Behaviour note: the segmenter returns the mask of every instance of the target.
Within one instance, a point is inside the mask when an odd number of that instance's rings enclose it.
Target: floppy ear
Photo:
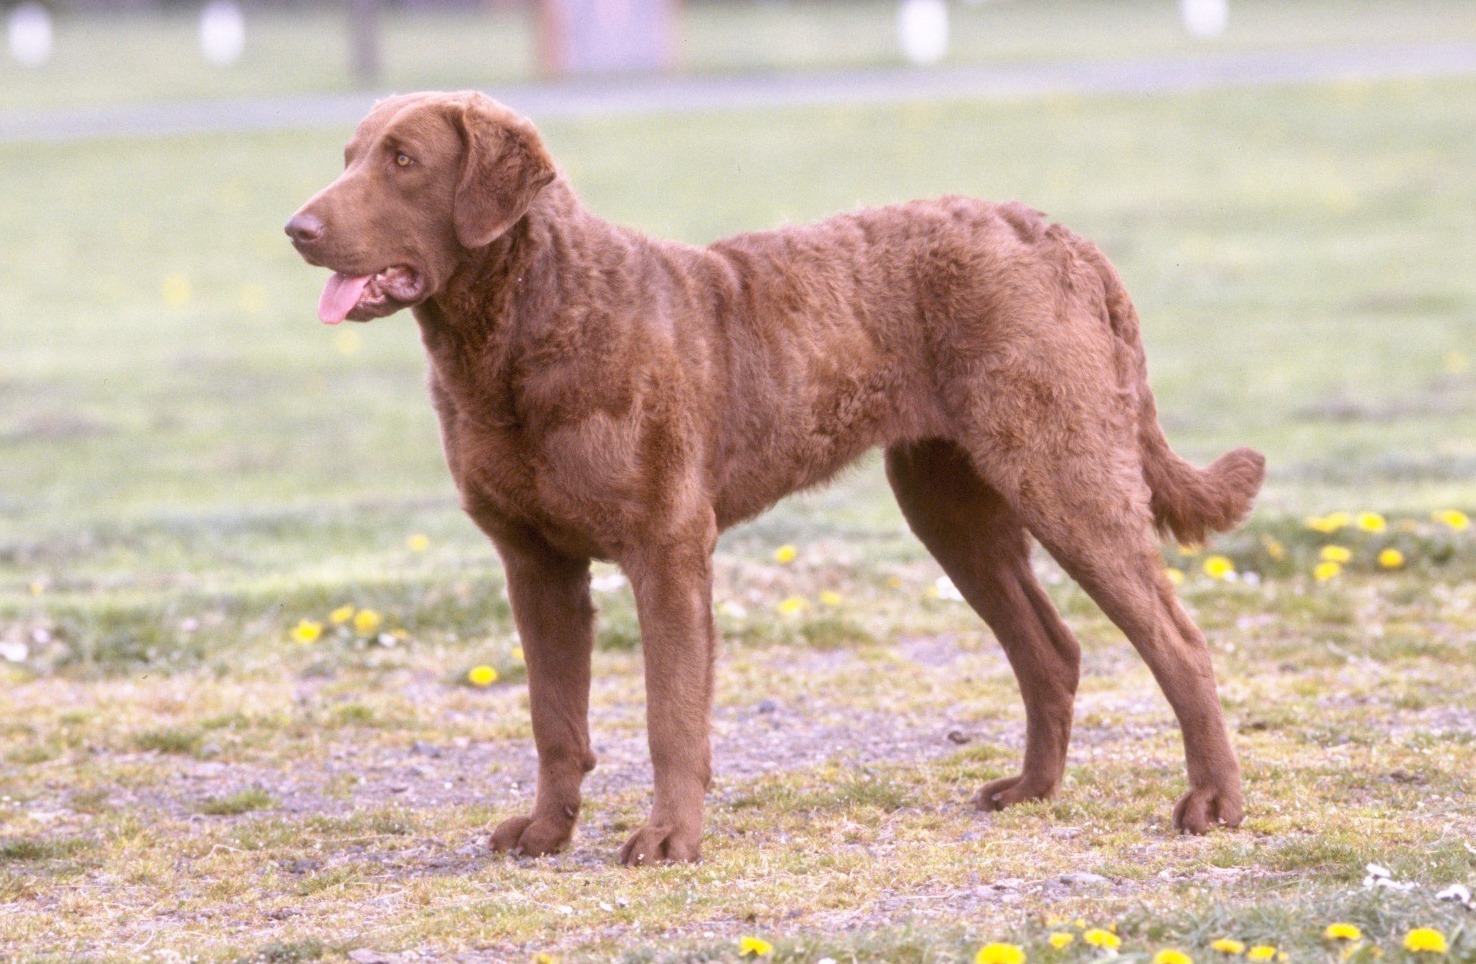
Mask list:
[[[555,178],[555,168],[532,124],[483,97],[471,97],[460,111],[459,124],[465,146],[462,168],[453,203],[453,223],[458,242],[468,249],[483,247],[512,227],[526,212],[539,190]]]

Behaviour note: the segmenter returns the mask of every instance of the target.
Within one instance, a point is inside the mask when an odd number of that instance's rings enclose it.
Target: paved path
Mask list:
[[[890,103],[947,100],[1016,99],[1055,94],[1147,93],[1329,81],[1476,74],[1476,44],[1459,44],[1234,53],[1182,58],[835,72],[662,78],[640,80],[505,86],[488,92],[537,120],[570,116],[647,114],[843,103]],[[101,137],[137,137],[350,126],[363,116],[376,95],[366,93],[220,101],[140,104],[30,112],[0,112],[0,143],[62,142]]]

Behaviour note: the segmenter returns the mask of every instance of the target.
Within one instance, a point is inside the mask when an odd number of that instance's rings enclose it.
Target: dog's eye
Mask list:
[[[412,158],[403,152],[400,152],[395,155],[395,161],[396,165],[402,168],[408,167],[414,163]]]

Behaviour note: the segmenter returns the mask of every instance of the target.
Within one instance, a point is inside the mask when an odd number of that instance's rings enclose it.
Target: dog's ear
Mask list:
[[[453,222],[458,243],[469,249],[484,247],[512,227],[526,212],[538,192],[556,176],[555,167],[532,124],[483,95],[469,96],[456,115],[465,150],[453,204]]]

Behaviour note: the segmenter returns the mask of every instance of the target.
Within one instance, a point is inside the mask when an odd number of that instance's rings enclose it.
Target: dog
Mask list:
[[[501,821],[490,835],[494,850],[538,856],[564,848],[574,833],[584,775],[595,765],[586,724],[595,615],[589,591],[591,559],[614,560],[631,582],[642,636],[654,792],[649,819],[619,851],[625,865],[698,859],[711,762],[709,727],[716,643],[712,601],[712,557],[718,534],[796,491],[820,484],[876,446],[907,523],[1000,641],[1020,682],[1027,724],[1021,773],[985,784],[974,802],[987,811],[1054,795],[1062,782],[1079,670],[1079,646],[1032,573],[1029,547],[1037,540],[1122,630],[1150,667],[1182,726],[1189,787],[1172,812],[1175,827],[1192,834],[1243,820],[1241,783],[1205,642],[1165,579],[1157,538],[1164,533],[1191,544],[1246,517],[1265,473],[1261,454],[1238,448],[1200,470],[1173,453],[1158,423],[1136,313],[1116,271],[1097,247],[1027,206],[951,196],[841,214],[819,223],[737,235],[701,248],[659,240],[603,220],[583,207],[530,121],[479,92],[394,96],[375,105],[348,142],[343,173],[290,217],[285,232],[308,263],[332,270],[318,307],[322,322],[365,321],[410,308],[419,325],[445,457],[466,512],[497,548],[526,661],[538,771],[531,813]]]

